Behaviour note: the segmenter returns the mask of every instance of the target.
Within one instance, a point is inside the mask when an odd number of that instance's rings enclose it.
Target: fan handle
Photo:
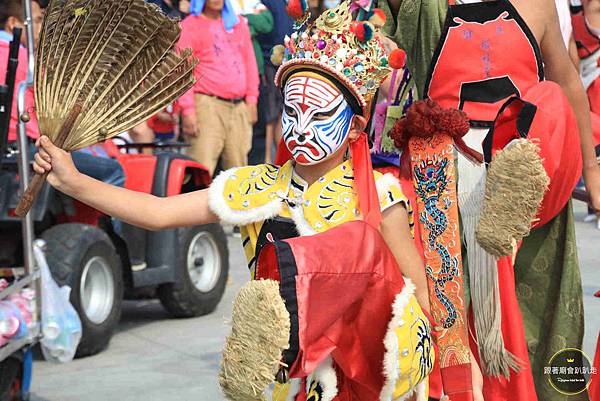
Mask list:
[[[20,200],[15,210],[16,215],[22,218],[28,213],[36,199],[46,180],[49,173],[47,172],[42,175],[35,173]],[[81,112],[82,108],[81,103],[76,103],[67,116],[61,127],[54,143],[57,147],[62,148],[64,145],[72,129],[77,118]]]

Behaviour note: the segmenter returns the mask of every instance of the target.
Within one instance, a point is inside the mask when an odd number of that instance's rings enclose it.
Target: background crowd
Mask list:
[[[197,84],[190,92],[148,120],[123,135],[125,139],[138,143],[165,142],[183,142],[189,144],[188,154],[205,165],[213,173],[218,169],[244,165],[250,163],[272,162],[280,134],[280,114],[283,99],[273,83],[276,68],[270,62],[270,52],[272,47],[283,42],[284,36],[292,32],[293,21],[287,14],[284,0],[196,0],[146,0],[157,5],[166,15],[181,19],[182,33],[179,46],[192,48],[199,62],[195,72]],[[8,55],[8,47],[14,27],[24,27],[21,0],[0,0],[0,75],[5,76]],[[47,0],[35,0],[33,4],[34,36],[38,37]],[[35,116],[32,91],[29,91],[26,104],[33,118],[27,126],[27,134],[33,141],[39,137]],[[27,71],[26,40],[23,34],[16,82],[25,80]],[[82,154],[109,159],[114,150],[112,143],[84,150]],[[16,141],[17,112],[15,95],[8,142]],[[108,181],[122,185],[123,173],[115,160],[112,170],[119,177]],[[314,9],[324,8],[323,4],[314,0]]]

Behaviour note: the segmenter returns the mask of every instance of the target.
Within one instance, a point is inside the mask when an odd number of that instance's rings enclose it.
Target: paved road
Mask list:
[[[171,401],[223,401],[216,380],[222,343],[228,330],[226,322],[231,312],[232,299],[240,287],[247,279],[239,239],[230,238],[231,264],[231,278],[223,300],[217,310],[211,315],[195,319],[181,320],[171,319],[156,301],[125,302],[123,317],[118,331],[112,340],[109,349],[99,355],[79,360],[63,365],[52,365],[42,361],[35,362],[32,401]],[[597,248],[600,243],[600,233],[589,224],[577,223],[578,241],[584,287],[586,314],[586,335],[584,347],[589,356],[593,355],[600,326],[600,300],[593,297],[594,292],[600,289],[600,253]],[[578,220],[582,218],[583,206],[577,204],[576,209]]]

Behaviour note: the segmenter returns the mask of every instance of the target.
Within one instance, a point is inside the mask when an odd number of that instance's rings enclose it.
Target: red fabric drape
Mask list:
[[[594,360],[593,365],[596,369],[597,373],[594,375],[592,375],[591,381],[588,390],[590,401],[600,401],[600,335],[599,333],[597,346]]]
[[[499,115],[494,126],[493,153],[502,149],[511,141],[523,134],[539,146],[539,153],[547,174],[550,179],[550,185],[545,195],[537,217],[536,227],[542,226],[554,218],[564,207],[570,198],[573,190],[581,174],[582,163],[578,128],[575,114],[561,88],[555,82],[545,81],[534,86],[520,99],[515,99]],[[536,109],[534,117],[530,124],[525,123],[529,118],[523,113],[525,102],[535,105]],[[517,128],[524,132],[519,133]]]
[[[292,159],[292,155],[288,149],[283,139],[281,139],[278,145],[276,156],[274,164],[278,166],[282,166],[288,161]]]
[[[269,243],[261,250],[256,271],[257,279],[272,279],[281,280],[281,291],[287,306],[297,311],[298,323],[299,352],[290,370],[290,377],[296,378],[305,377],[315,370],[327,356],[331,356],[338,372],[338,395],[333,401],[361,400],[378,400],[385,379],[383,374],[384,340],[392,314],[392,304],[405,287],[404,280],[395,258],[387,246],[379,231],[362,221],[352,221],[313,236],[299,237],[282,241],[287,244]],[[284,279],[294,279],[294,293],[291,297]]]
[[[381,210],[374,177],[367,135],[363,132],[356,141],[351,142],[350,147],[354,173],[354,188],[357,193],[359,200],[359,207],[363,216],[363,220],[373,227],[378,228],[381,222]]]

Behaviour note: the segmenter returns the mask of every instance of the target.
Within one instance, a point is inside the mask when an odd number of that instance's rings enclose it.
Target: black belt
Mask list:
[[[233,104],[237,104],[236,105],[243,102],[244,100],[244,98],[237,98],[231,99],[223,98],[219,96],[206,94],[202,93],[197,93],[199,94],[207,96],[218,99],[218,100]]]

